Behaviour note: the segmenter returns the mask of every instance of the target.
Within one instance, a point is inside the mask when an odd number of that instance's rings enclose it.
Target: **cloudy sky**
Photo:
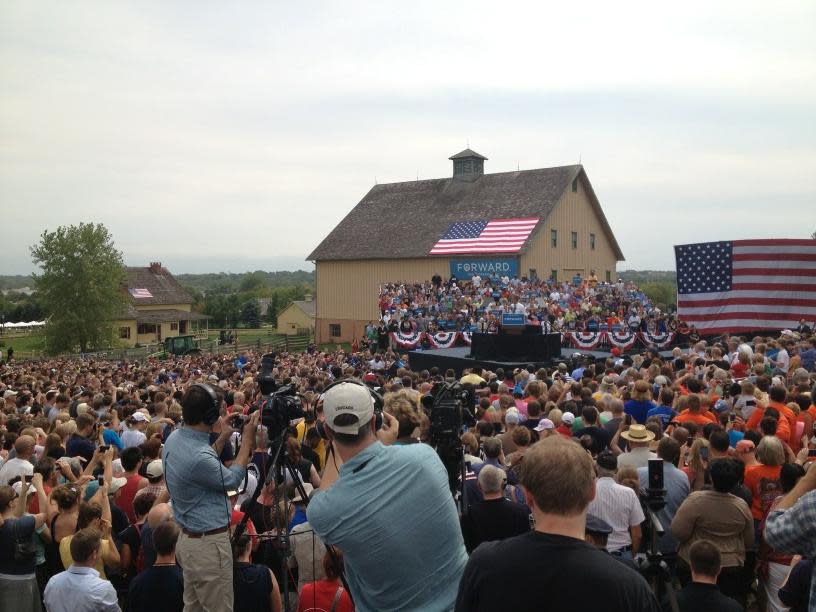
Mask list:
[[[242,2],[168,1],[145,2],[20,0],[0,4],[0,274],[32,272],[28,248],[44,229],[86,220],[107,224],[129,264],[160,260],[176,272],[306,268],[305,256],[375,183],[449,176],[451,155],[469,145],[488,158],[487,173],[583,162],[627,259],[618,269],[673,269],[672,244],[721,239],[807,236],[816,229],[816,9],[814,1],[510,3],[496,2]]]

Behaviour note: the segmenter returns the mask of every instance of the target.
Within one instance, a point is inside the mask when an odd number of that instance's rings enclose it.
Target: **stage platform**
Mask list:
[[[531,363],[536,367],[554,368],[559,362],[568,363],[577,354],[595,361],[600,361],[612,356],[610,352],[582,350],[570,347],[562,348],[560,356],[543,362],[507,362],[474,359],[468,356],[472,349],[468,346],[463,346],[446,349],[414,350],[408,353],[409,366],[412,370],[417,371],[436,367],[443,371],[450,368],[456,372],[457,376],[461,376],[464,370],[475,366],[494,371],[498,368],[502,368],[506,371],[526,366]],[[671,351],[661,351],[660,353],[663,358],[671,357]]]

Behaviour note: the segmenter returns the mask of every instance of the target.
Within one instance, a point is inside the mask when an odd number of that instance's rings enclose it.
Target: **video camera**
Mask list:
[[[258,407],[261,412],[260,423],[267,428],[269,441],[279,439],[291,421],[303,417],[304,413],[301,400],[296,388],[291,385],[278,386],[272,372],[275,361],[275,353],[264,354],[261,361],[261,370],[257,378],[262,397]]]
[[[460,479],[464,485],[464,460],[460,437],[463,425],[475,426],[476,420],[471,412],[475,404],[475,389],[470,385],[463,385],[458,382],[445,383],[439,382],[434,385],[429,394],[422,399],[423,406],[430,419],[429,442],[436,450],[447,471],[451,491],[456,492]]]
[[[449,383],[438,382],[434,385],[429,394],[422,399],[423,407],[430,420],[430,442],[434,447],[454,439],[458,443],[463,425],[473,426],[477,423],[471,411],[475,405],[475,389],[470,385],[463,385],[457,382]]]

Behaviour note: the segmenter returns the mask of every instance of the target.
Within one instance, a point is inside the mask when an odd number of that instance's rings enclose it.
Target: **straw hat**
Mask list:
[[[632,442],[650,442],[655,439],[655,434],[649,430],[644,425],[638,424],[630,425],[629,429],[621,433],[622,437]]]

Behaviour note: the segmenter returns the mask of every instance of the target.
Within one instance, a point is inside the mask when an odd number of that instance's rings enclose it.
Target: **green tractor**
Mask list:
[[[169,337],[165,338],[164,345],[164,351],[165,355],[183,356],[197,354],[202,351],[192,335],[180,335],[182,336]]]

